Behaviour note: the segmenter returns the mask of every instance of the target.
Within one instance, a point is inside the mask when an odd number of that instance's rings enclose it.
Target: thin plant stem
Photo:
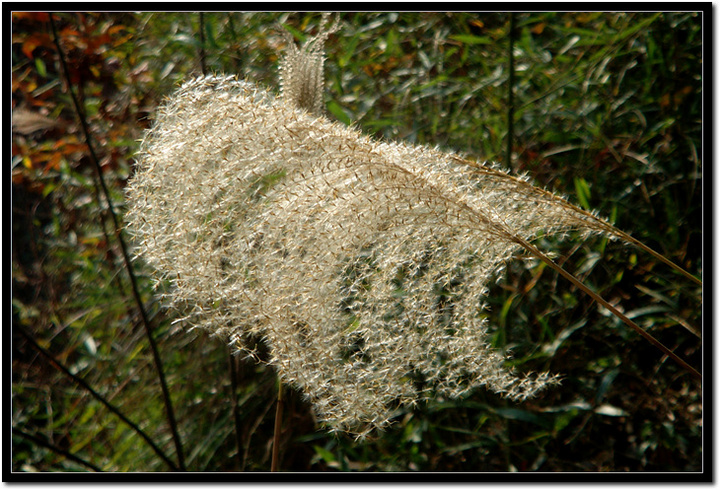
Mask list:
[[[237,34],[235,30],[233,18],[233,13],[231,12],[227,12],[228,25],[233,42],[237,44],[238,42]]]
[[[513,143],[514,121],[514,86],[515,82],[514,63],[515,18],[515,12],[510,12],[510,18],[508,56],[509,64],[508,69],[509,73],[508,86],[508,115],[507,113],[508,126],[506,156],[507,168],[512,168],[512,153]]]
[[[648,341],[655,346],[698,379],[702,379],[702,375],[663,344],[614,307],[570,273],[558,265],[532,244],[509,231],[500,225],[495,225],[495,232],[499,236],[518,244],[530,253],[541,260],[605,308]],[[575,211],[581,211],[584,215],[598,223],[598,228],[622,238],[627,239],[628,235],[621,232],[611,225],[601,220],[592,214],[582,210],[546,191],[540,191],[545,195]],[[515,179],[501,172],[487,168],[461,158],[456,158],[457,161],[472,165],[480,171],[504,176],[518,182],[524,182],[520,179]],[[672,264],[676,270],[683,270],[678,266],[666,259],[665,263]],[[466,207],[471,214],[477,214],[473,209]],[[648,246],[643,246],[643,250],[650,250]],[[631,243],[641,243],[633,239]],[[531,185],[525,183],[526,187]],[[483,221],[483,217],[478,217]]]
[[[278,392],[274,428],[273,443],[272,452],[271,471],[275,472],[279,471],[279,451],[282,422],[282,418],[284,405],[283,394],[283,386],[281,381],[277,381],[279,386]]]
[[[241,420],[237,397],[238,378],[237,367],[237,359],[228,348],[228,356],[230,376],[231,386],[231,393],[232,407],[235,425],[236,442],[238,454],[237,456],[239,465],[242,466],[243,462],[242,455],[243,455],[241,435],[242,434],[241,427]]]
[[[106,184],[98,158],[93,146],[90,130],[81,105],[71,86],[69,71],[61,45],[52,13],[49,13],[49,20],[61,66],[65,76],[68,91],[74,105],[84,136],[90,158],[95,168],[102,191],[108,206],[108,211],[113,223],[115,236],[120,246],[124,263],[131,283],[131,289],[141,317],[149,341],[160,382],[168,419],[176,449],[180,469],[185,471],[184,456],[169,392],[163,371],[160,355],[155,341],[153,337],[149,319],[139,292],[137,282],[126,245],[123,238],[118,218],[114,210],[109,190]]]
[[[238,46],[240,45],[237,34],[235,29],[232,12],[227,12],[228,25],[233,43],[234,46]],[[236,73],[243,73],[242,67],[243,63],[242,51],[239,51],[237,55],[231,55],[234,64],[236,69]]]
[[[240,471],[244,471],[249,456],[250,450],[250,446],[252,441],[252,437],[258,429],[260,425],[265,419],[273,404],[266,404],[262,413],[256,418],[254,423],[250,427],[247,433],[244,444],[243,455],[242,463]]]
[[[105,240],[106,240],[106,248],[109,252],[111,249],[111,242],[112,244],[111,233],[107,227],[106,219],[104,219],[104,216],[101,212],[100,222]],[[113,278],[113,282],[122,296],[123,297],[127,297],[127,292],[121,280],[120,275],[114,273]],[[100,193],[100,187],[95,178],[93,189],[96,200],[99,204],[102,200]]]
[[[206,58],[205,47],[205,33],[204,12],[200,11],[199,14],[199,24],[200,46],[200,56],[201,70],[203,75],[207,74]]]
[[[615,232],[623,239],[633,244],[650,255],[674,269],[678,272],[698,285],[702,287],[703,283],[702,280],[693,275],[664,256],[628,234],[616,228]]]
[[[101,403],[111,412],[117,416],[137,433],[141,437],[145,440],[160,458],[168,464],[173,471],[177,471],[177,467],[152,440],[142,429],[129,419],[116,407],[90,386],[85,380],[74,374],[51,354],[39,345],[29,333],[23,328],[19,326],[14,326],[17,330],[30,344],[34,349],[47,359],[55,367],[83,388],[92,396]]]
[[[28,440],[39,446],[44,447],[92,470],[96,472],[103,472],[102,469],[85,460],[70,452],[60,448],[37,436],[24,431],[16,427],[12,427],[12,433]]]
[[[600,219],[595,215],[570,203],[550,192],[532,185],[524,180],[505,173],[466,159],[458,157],[452,157],[459,163],[473,167],[479,172],[498,176],[499,178],[511,180],[516,186],[526,188],[530,194],[541,194],[546,198],[552,200],[565,206],[575,212],[582,214],[588,219],[593,221],[601,228],[620,239],[624,240],[634,245],[670,267],[698,285],[702,287],[702,280],[698,278],[658,252],[654,250],[635,238],[619,229]]]
[[[697,379],[702,379],[702,375],[685,361],[678,356],[654,337],[635,323],[600,296],[588,287],[573,275],[558,265],[533,245],[519,237],[514,237],[513,241],[544,262],[554,270],[564,277],[577,287],[588,295],[599,304],[607,309],[614,315],[673,360],[686,370]]]

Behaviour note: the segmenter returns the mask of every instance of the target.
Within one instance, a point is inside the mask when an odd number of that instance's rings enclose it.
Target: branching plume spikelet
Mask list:
[[[504,367],[505,356],[489,347],[482,300],[499,268],[521,251],[517,241],[573,230],[611,234],[610,225],[520,178],[440,150],[401,143],[377,141],[321,115],[322,45],[327,30],[303,49],[292,47],[282,63],[282,97],[234,77],[210,76],[189,80],[160,107],[153,129],[146,134],[137,163],[137,171],[128,187],[128,226],[135,238],[136,253],[157,271],[157,280],[170,282],[164,297],[187,325],[227,338],[242,350],[253,351],[252,337],[263,339],[282,382],[300,389],[309,399],[318,418],[333,429],[362,434],[388,424],[395,409],[437,396],[460,397],[481,386],[520,401],[557,381],[548,373],[519,377]]]
[[[336,22],[327,29],[328,13],[322,17],[319,33],[314,37],[309,39],[302,49],[298,49],[294,43],[291,35],[286,31],[281,31],[288,45],[286,53],[279,63],[281,97],[293,102],[297,107],[315,113],[321,113],[323,106],[324,80],[324,43],[329,36],[339,28]]]

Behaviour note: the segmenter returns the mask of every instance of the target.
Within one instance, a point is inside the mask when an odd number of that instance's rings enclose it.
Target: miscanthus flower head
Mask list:
[[[165,101],[142,144],[135,174],[128,186],[128,226],[134,236],[137,254],[156,270],[157,281],[170,284],[163,292],[167,305],[177,310],[184,324],[227,338],[239,349],[252,354],[258,341],[264,342],[281,381],[302,391],[311,403],[317,417],[332,429],[362,434],[389,423],[395,409],[437,397],[461,397],[480,386],[520,401],[557,381],[551,374],[517,375],[504,367],[505,357],[489,346],[483,299],[497,270],[520,251],[517,239],[531,240],[540,235],[577,229],[605,233],[602,222],[522,179],[435,148],[375,140],[322,115],[322,44],[326,32],[301,50],[292,46],[283,63],[281,97],[257,85],[228,76],[213,75],[189,80]]]

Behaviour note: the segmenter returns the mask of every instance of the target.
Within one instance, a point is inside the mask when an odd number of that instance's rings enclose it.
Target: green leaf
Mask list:
[[[558,413],[554,420],[553,429],[556,433],[559,432],[570,424],[575,417],[580,413],[577,409]]]
[[[643,316],[648,315],[659,313],[662,314],[667,313],[673,311],[670,307],[663,305],[650,305],[652,306],[641,307],[627,312],[626,315],[628,318],[633,319]]]
[[[619,368],[612,368],[604,375],[598,388],[595,399],[595,402],[598,403],[602,400],[615,379],[619,373]]]
[[[307,36],[301,31],[286,23],[283,23],[282,26],[289,32],[293,35],[295,39],[299,40],[302,44],[303,41],[304,43],[307,38]]]
[[[328,451],[328,450],[317,445],[313,445],[313,447],[317,454],[328,464],[336,462],[336,459],[332,452]]]
[[[513,408],[498,408],[493,411],[504,418],[514,420],[518,420],[531,423],[543,427],[549,427],[548,421],[533,413],[524,410]]]
[[[339,55],[336,62],[339,67],[342,68],[346,67],[356,53],[355,52],[357,46],[360,40],[360,36],[356,34],[353,38],[348,41],[347,44]]]
[[[209,21],[206,16],[204,24],[205,35],[205,39],[207,46],[213,49],[220,49],[220,46],[216,43],[213,23]]]
[[[347,125],[351,125],[352,121],[350,117],[346,114],[344,110],[338,103],[334,101],[330,101],[327,106],[328,111],[334,115],[339,121]]]
[[[456,35],[448,36],[452,39],[458,41],[462,43],[471,45],[484,44],[492,44],[493,40],[489,37],[485,36],[480,36],[460,34],[461,35]]]
[[[47,77],[47,73],[46,66],[44,62],[41,58],[37,57],[35,59],[35,63],[36,69],[39,75],[45,78]]]
[[[583,208],[587,209],[591,209],[589,202],[591,194],[589,186],[587,182],[584,178],[580,177],[576,177],[574,180],[577,198]]]
[[[550,356],[554,356],[560,346],[565,342],[572,333],[582,327],[587,323],[587,319],[583,319],[561,331],[553,341],[543,346],[542,350]]]

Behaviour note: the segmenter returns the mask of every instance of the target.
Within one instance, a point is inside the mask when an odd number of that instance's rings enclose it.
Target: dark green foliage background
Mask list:
[[[530,174],[537,183],[593,210],[695,274],[701,276],[702,208],[702,13],[517,13],[514,45],[515,97],[512,159],[507,158],[509,18],[508,13],[342,13],[343,28],[327,42],[326,99],[329,115],[381,138],[436,145]],[[519,372],[548,370],[563,375],[562,386],[518,405],[481,391],[463,400],[438,400],[415,411],[398,413],[395,426],[362,442],[330,435],[315,425],[301,394],[289,389],[281,441],[281,468],[298,471],[658,471],[697,472],[703,468],[701,385],[645,341],[535,260],[512,262],[488,296],[494,346],[514,353],[511,362]],[[174,459],[174,450],[152,358],[77,119],[62,78],[46,14],[12,14],[13,108],[25,107],[60,123],[30,134],[13,133],[12,181],[13,321],[143,428]],[[116,209],[122,214],[124,186],[132,172],[132,158],[158,104],[182,79],[207,71],[231,73],[277,88],[277,59],[284,42],[279,30],[282,23],[299,40],[318,29],[319,14],[213,13],[194,13],[54,14],[70,68],[73,90],[80,94]],[[271,368],[231,358],[225,344],[202,333],[181,331],[153,295],[148,271],[137,261],[142,296],[151,315],[173,401],[188,468],[195,471],[268,471],[277,383]],[[164,471],[169,468],[131,429],[36,353],[22,337],[12,335],[12,424],[109,471]],[[701,367],[701,289],[639,251],[604,239],[568,240],[540,239],[540,245],[557,251],[556,260],[693,365]],[[77,471],[85,468],[23,437],[12,435],[13,471]],[[229,371],[231,361],[239,367],[237,389],[232,391]],[[235,425],[232,398],[237,398],[239,426]]]

